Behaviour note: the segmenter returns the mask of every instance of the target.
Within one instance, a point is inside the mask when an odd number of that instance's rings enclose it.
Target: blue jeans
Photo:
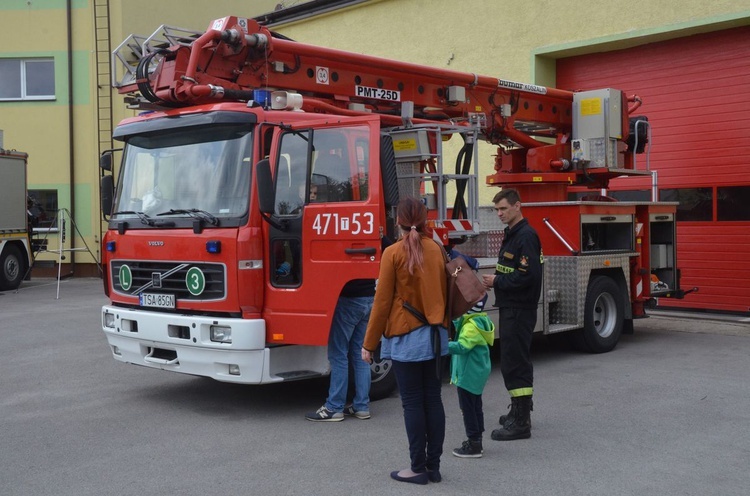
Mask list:
[[[349,363],[352,362],[354,373],[355,395],[353,401],[353,406],[356,411],[369,411],[369,395],[371,380],[370,366],[361,359],[361,350],[373,302],[374,297],[339,297],[332,322],[328,345],[328,357],[331,369],[329,392],[325,405],[328,410],[335,412],[343,412],[347,396],[349,376]]]
[[[417,362],[408,362],[392,361],[401,397],[406,431],[408,440],[412,470],[418,473],[439,470],[445,434],[445,413],[441,396],[442,383],[436,372],[436,359]]]

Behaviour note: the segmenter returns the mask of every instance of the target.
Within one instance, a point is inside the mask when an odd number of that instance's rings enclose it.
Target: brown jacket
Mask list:
[[[447,284],[445,269],[445,260],[439,245],[429,237],[422,236],[422,247],[424,251],[424,264],[422,269],[415,268],[414,275],[410,274],[406,266],[406,255],[401,240],[386,248],[382,257],[374,301],[363,345],[365,349],[372,351],[376,349],[382,336],[391,337],[405,334],[425,324],[403,307],[403,301],[407,302],[413,307],[424,314],[431,324],[441,324],[447,328],[446,305]]]

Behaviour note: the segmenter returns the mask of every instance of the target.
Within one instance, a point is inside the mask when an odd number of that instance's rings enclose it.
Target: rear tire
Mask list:
[[[622,333],[624,318],[624,301],[621,287],[610,277],[598,275],[591,278],[588,286],[584,314],[584,328],[576,332],[576,343],[578,347],[592,353],[602,353],[611,351],[617,344]]]
[[[15,245],[6,245],[0,257],[0,291],[11,290],[15,289],[19,287],[27,270],[25,260],[20,250]]]

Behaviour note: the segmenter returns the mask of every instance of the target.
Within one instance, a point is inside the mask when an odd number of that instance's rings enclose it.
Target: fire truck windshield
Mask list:
[[[177,219],[184,217],[186,221],[195,216],[194,212],[200,212],[203,217],[216,220],[210,224],[238,225],[237,221],[247,214],[249,202],[252,132],[252,126],[223,124],[176,129],[170,132],[151,133],[127,137],[115,201],[113,220],[142,216]]]

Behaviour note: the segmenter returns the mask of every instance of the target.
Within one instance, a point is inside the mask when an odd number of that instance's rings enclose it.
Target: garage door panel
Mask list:
[[[615,88],[641,96],[643,103],[636,113],[648,116],[652,129],[650,169],[658,171],[659,189],[690,187],[750,186],[750,26],[712,32],[610,52],[600,52],[557,60],[557,87],[578,89]],[[750,222],[712,222],[688,223],[677,221],[678,266],[682,271],[683,287],[700,286],[700,291],[679,302],[661,299],[662,305],[748,312],[750,297],[750,233]],[[638,156],[638,169],[645,168],[645,156]],[[712,262],[721,273],[711,271]]]
[[[650,93],[651,100],[648,104],[648,113],[659,112],[685,111],[702,107],[714,107],[720,112],[733,112],[750,107],[750,102],[745,101],[744,94],[750,86],[750,76],[743,84],[723,87],[718,92],[715,86],[708,88],[692,88],[693,91],[676,91],[666,92],[662,94]],[[658,97],[658,101],[652,100]]]

